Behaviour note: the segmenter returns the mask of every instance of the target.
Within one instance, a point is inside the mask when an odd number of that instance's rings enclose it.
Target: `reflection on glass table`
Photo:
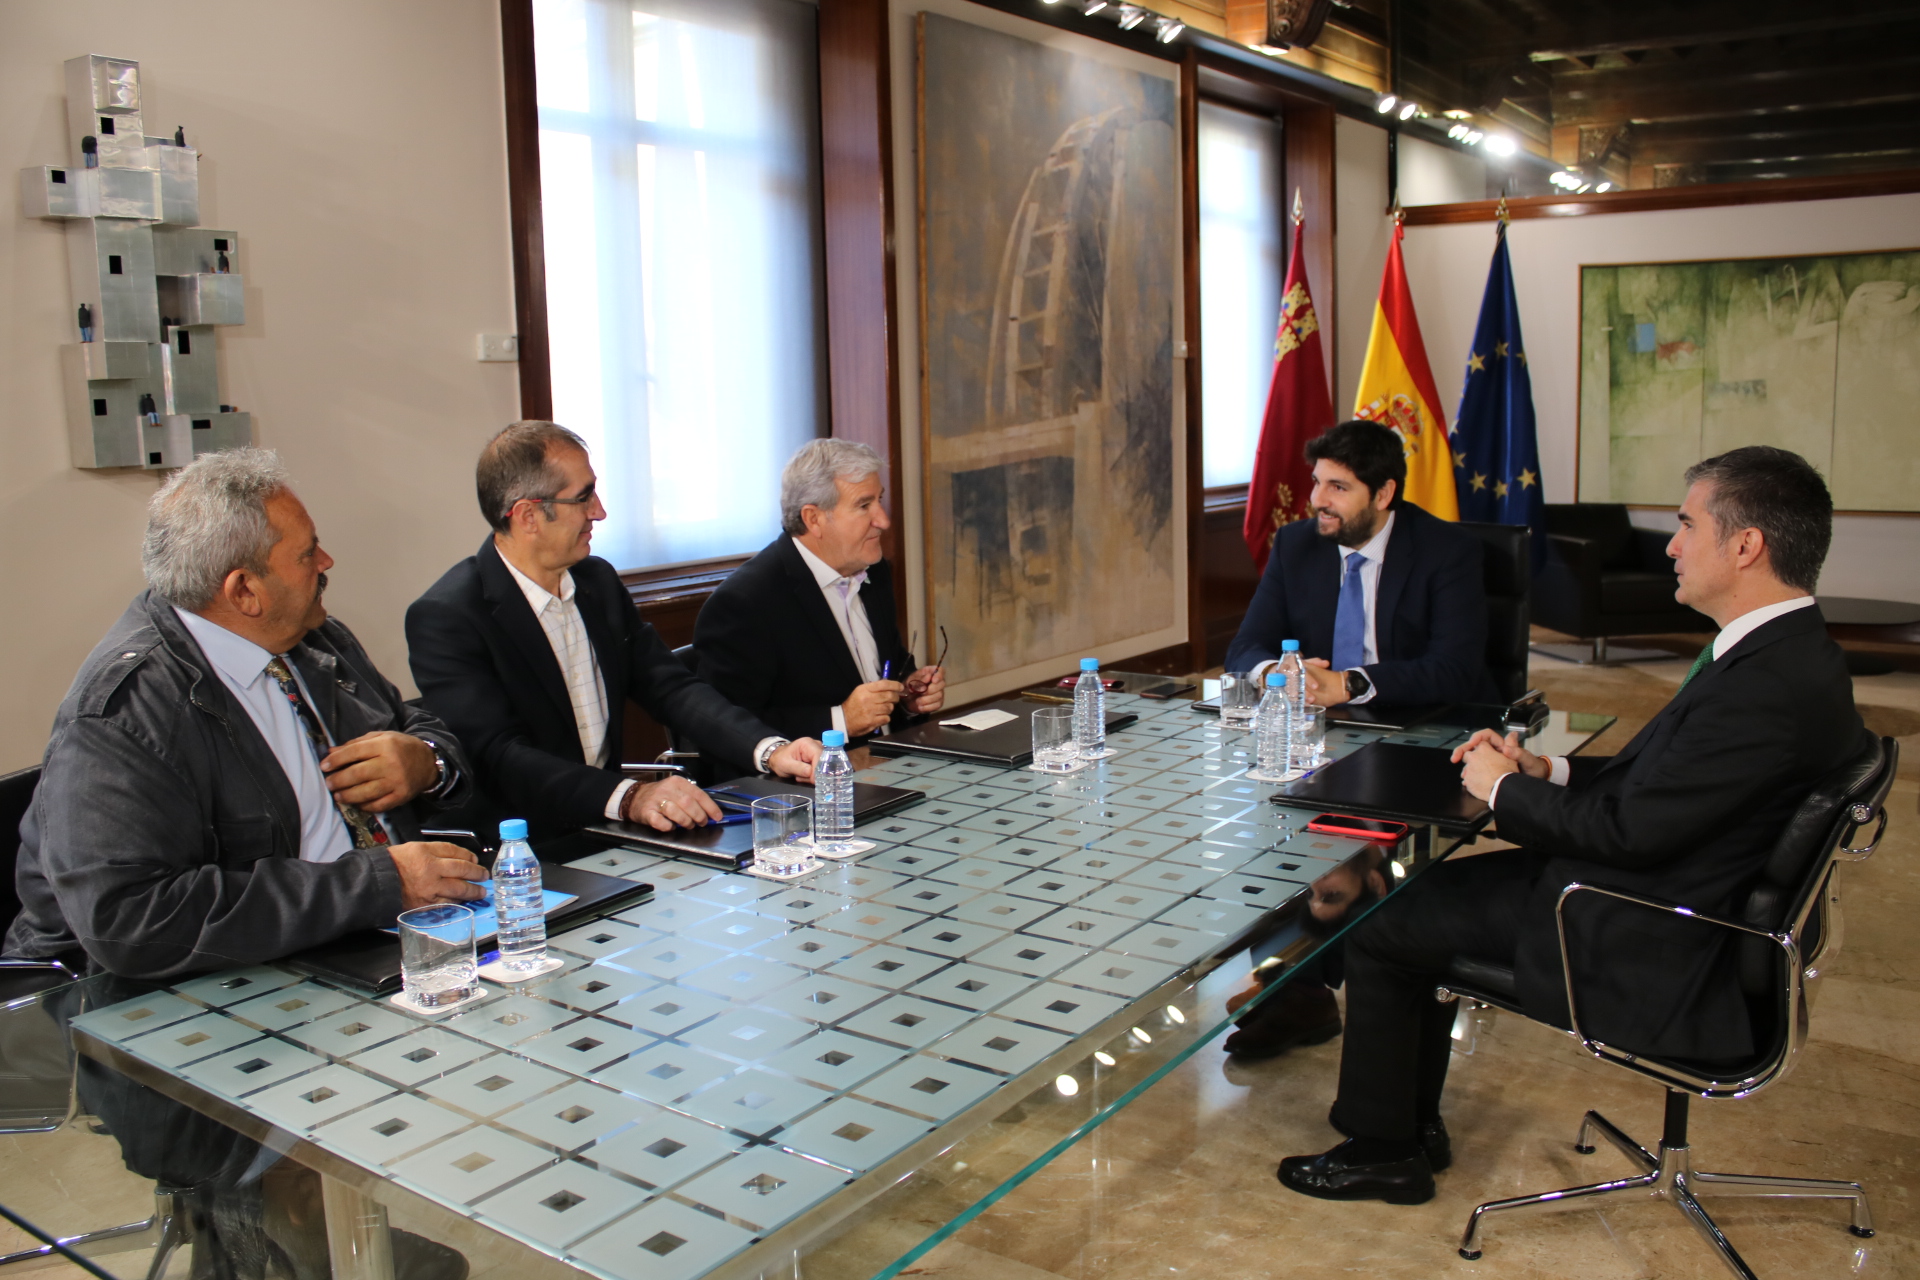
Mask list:
[[[1067,1149],[1229,1025],[1223,1002],[1245,971],[1223,960],[1253,944],[1291,964],[1307,959],[1378,898],[1340,890],[1345,881],[1392,890],[1419,871],[1404,851],[1302,832],[1307,815],[1267,803],[1272,789],[1245,781],[1246,737],[1174,703],[1114,696],[1141,720],[1108,740],[1123,753],[1071,777],[907,758],[864,772],[863,779],[923,790],[925,802],[859,828],[875,851],[786,884],[607,847],[576,864],[655,885],[653,899],[552,938],[563,971],[435,1021],[272,965],[210,974],[155,988],[95,977],[30,1001],[20,1025],[54,1033],[42,1065],[78,1072],[78,1118],[49,1133],[19,1136],[0,1176],[0,1203],[60,1235],[141,1221],[159,1193],[195,1197],[190,1222],[242,1223],[187,1242],[283,1260],[289,1273],[380,1275],[389,1216],[395,1273],[452,1275],[469,1263],[613,1277],[750,1276],[798,1262],[833,1275],[888,1275]],[[63,1203],[36,1170],[77,1161],[99,1174]],[[145,1274],[144,1253],[107,1254],[112,1275]],[[1334,731],[1330,754],[1357,748]]]

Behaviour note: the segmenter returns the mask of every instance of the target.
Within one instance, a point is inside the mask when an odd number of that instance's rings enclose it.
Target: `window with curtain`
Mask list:
[[[1203,477],[1208,489],[1249,482],[1274,361],[1274,342],[1286,265],[1286,219],[1282,188],[1281,124],[1275,119],[1209,103],[1200,104],[1198,126],[1202,364]]]
[[[825,424],[815,8],[798,0],[534,0],[534,17],[546,281],[554,417],[589,441],[608,514],[594,550],[625,571],[756,551],[778,532],[778,477],[785,460]]]

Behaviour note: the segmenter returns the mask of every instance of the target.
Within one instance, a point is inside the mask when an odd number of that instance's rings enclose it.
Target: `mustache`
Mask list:
[[[328,575],[323,572],[317,575],[317,583],[315,595],[316,599],[320,598],[325,592],[328,586]]]

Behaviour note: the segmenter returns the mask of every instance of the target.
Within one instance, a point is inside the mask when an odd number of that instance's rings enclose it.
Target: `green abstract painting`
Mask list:
[[[1579,500],[1671,506],[1684,496],[1681,472],[1695,461],[1744,445],[1771,444],[1801,453],[1828,477],[1837,509],[1900,512],[1920,510],[1920,250],[1801,257],[1582,267]]]

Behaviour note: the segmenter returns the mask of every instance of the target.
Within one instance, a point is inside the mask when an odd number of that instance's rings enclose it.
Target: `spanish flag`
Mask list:
[[[1402,257],[1403,226],[1396,220],[1356,400],[1353,416],[1386,424],[1402,437],[1407,461],[1406,498],[1435,516],[1451,520],[1460,518],[1448,432],[1416,317]]]

